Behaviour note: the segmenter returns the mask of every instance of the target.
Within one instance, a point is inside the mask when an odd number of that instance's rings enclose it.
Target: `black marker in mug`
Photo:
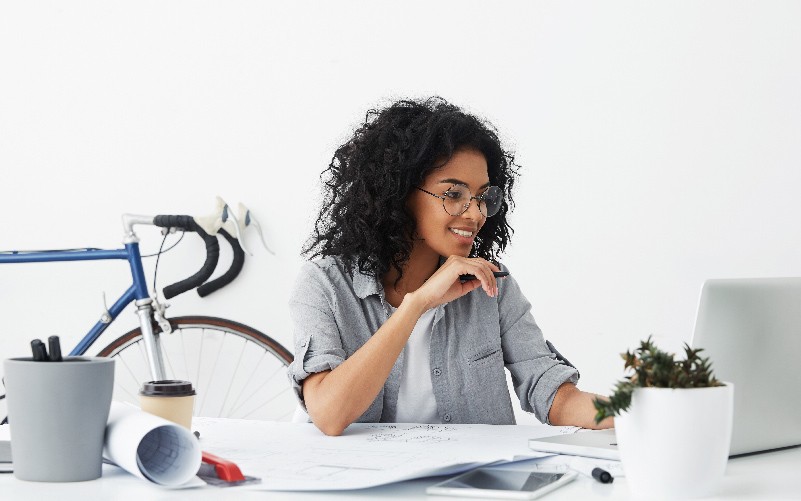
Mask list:
[[[48,357],[46,348],[43,342],[39,339],[35,339],[31,341],[31,346],[33,358],[34,361],[47,361]]]
[[[49,360],[58,362],[62,361],[62,357],[60,345],[60,341],[58,336],[51,336],[48,338],[49,354]]]

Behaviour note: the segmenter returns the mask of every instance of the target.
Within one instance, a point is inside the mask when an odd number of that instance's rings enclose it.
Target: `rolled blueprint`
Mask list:
[[[130,473],[158,484],[171,487],[180,487],[195,480],[200,466],[202,453],[200,445],[195,436],[186,428],[157,416],[146,413],[131,405],[112,401],[107,427],[103,453],[104,457]]]

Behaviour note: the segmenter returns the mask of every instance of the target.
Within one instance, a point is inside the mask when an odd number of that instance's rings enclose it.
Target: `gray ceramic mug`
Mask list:
[[[100,477],[102,470],[102,449],[112,396],[114,375],[114,359],[99,357],[67,357],[62,361],[33,361],[30,357],[4,360],[4,372],[14,475],[21,480],[62,482],[92,480]]]

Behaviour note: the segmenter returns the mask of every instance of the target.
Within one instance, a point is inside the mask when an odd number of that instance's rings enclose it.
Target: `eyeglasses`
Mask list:
[[[474,197],[472,193],[466,186],[457,184],[451,187],[441,195],[437,195],[419,187],[417,189],[434,197],[442,199],[444,208],[447,213],[452,216],[458,216],[464,213],[470,207],[472,200],[477,199],[479,210],[484,217],[490,217],[498,213],[501,207],[503,199],[501,189],[496,186],[490,186],[481,194]]]

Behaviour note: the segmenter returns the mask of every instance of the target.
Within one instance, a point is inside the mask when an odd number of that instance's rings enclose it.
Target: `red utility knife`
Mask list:
[[[247,480],[237,465],[229,460],[224,459],[203,450],[202,455],[202,462],[210,464],[214,466],[217,477],[221,480],[228,482],[241,482]]]

